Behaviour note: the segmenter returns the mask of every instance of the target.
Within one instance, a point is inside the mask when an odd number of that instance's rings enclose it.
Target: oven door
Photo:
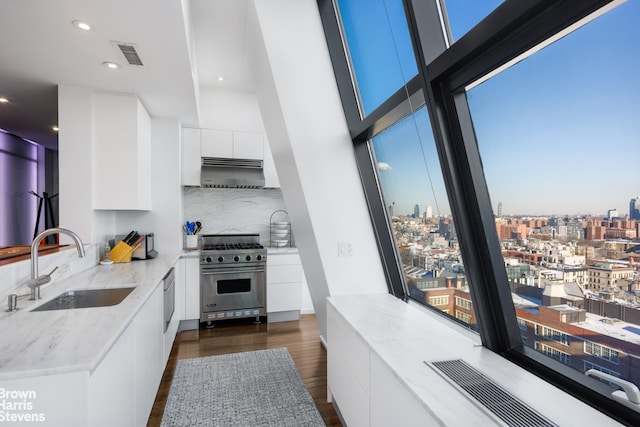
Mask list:
[[[253,266],[248,266],[222,267],[211,268],[206,266],[201,267],[200,276],[201,310],[203,314],[212,312],[229,311],[242,309],[265,308],[266,284],[265,269],[263,265]]]

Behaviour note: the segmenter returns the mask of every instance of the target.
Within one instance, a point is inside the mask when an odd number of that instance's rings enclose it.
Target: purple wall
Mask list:
[[[29,193],[30,190],[40,194],[38,186],[38,146],[27,142],[10,134],[0,131],[0,246],[29,245],[32,240],[37,212],[37,206],[38,198]]]

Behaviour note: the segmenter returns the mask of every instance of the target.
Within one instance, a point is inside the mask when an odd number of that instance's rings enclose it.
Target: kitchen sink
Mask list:
[[[44,304],[42,304],[31,311],[40,311],[59,310],[83,308],[103,307],[116,305],[123,301],[136,287],[125,287],[123,288],[91,289],[73,290],[65,292]]]

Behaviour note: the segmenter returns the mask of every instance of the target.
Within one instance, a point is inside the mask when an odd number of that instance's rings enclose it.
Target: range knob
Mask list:
[[[240,258],[236,255],[235,257],[234,255],[234,261],[238,262]]]
[[[257,255],[256,259],[259,261],[262,260],[263,256],[262,258],[262,255]]]
[[[207,256],[205,260],[207,263],[211,263],[212,259],[209,255],[208,258]]]
[[[223,262],[224,260],[225,259],[221,256],[220,256],[217,258],[218,262]]]
[[[248,255],[245,257],[246,261],[250,261],[251,259],[251,255]]]

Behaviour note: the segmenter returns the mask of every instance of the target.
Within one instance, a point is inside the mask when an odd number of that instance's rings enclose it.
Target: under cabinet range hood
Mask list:
[[[263,160],[251,159],[221,158],[213,157],[201,157],[201,187],[229,188],[264,188],[265,182],[263,167]]]

